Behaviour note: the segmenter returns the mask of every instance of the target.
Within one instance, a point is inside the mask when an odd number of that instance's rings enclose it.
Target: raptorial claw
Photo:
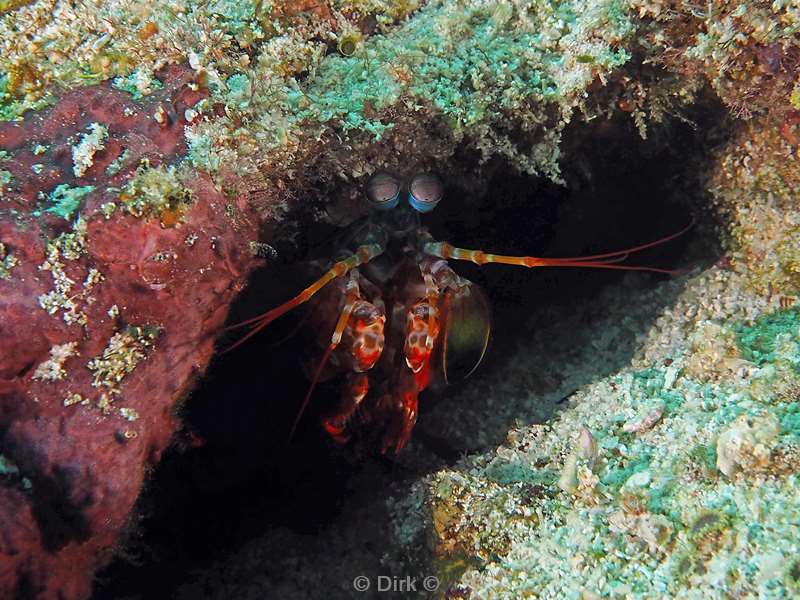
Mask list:
[[[413,373],[418,373],[425,365],[430,358],[434,343],[439,334],[439,322],[436,309],[424,300],[417,303],[408,310],[406,322],[406,334],[404,348],[405,362]]]
[[[335,414],[322,418],[322,423],[325,430],[336,442],[344,444],[350,439],[351,435],[348,427],[358,411],[361,404],[369,391],[369,383],[367,375],[360,372],[349,377],[348,382],[344,389],[341,402]]]
[[[412,387],[408,387],[404,390],[382,398],[380,402],[388,413],[388,425],[383,440],[381,452],[385,453],[391,449],[396,453],[403,449],[409,440],[418,416],[418,392],[412,380]]]
[[[386,317],[383,311],[375,305],[365,300],[358,300],[350,317],[343,339],[349,342],[345,346],[352,362],[351,368],[358,374],[372,369],[381,356],[385,342],[384,328]]]
[[[491,325],[489,304],[480,288],[476,285],[471,283],[463,287],[451,290],[446,293],[443,309],[444,326],[441,356],[441,369],[446,383],[462,380],[469,376],[480,364],[488,347]]]

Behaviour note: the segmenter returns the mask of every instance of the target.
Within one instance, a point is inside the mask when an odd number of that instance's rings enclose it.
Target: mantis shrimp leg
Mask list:
[[[359,412],[361,404],[369,391],[369,381],[366,373],[350,373],[342,395],[342,400],[335,414],[322,418],[322,424],[326,432],[338,443],[343,444],[350,440],[351,434],[347,431],[351,421]]]
[[[355,253],[344,259],[337,262],[316,281],[303,290],[296,296],[288,301],[264,313],[227,328],[231,330],[250,325],[251,330],[224,352],[229,352],[238,347],[278,318],[300,305],[306,302],[329,283],[338,277],[342,277],[355,268],[368,262],[383,253],[383,247],[378,244],[361,245]]]
[[[305,410],[310,399],[314,389],[331,354],[341,342],[342,335],[353,311],[357,300],[359,297],[358,276],[359,276],[357,269],[351,268],[350,273],[350,278],[346,287],[346,292],[345,301],[338,320],[331,338],[331,341],[321,359],[312,379],[305,397],[291,428],[289,437],[292,437],[301,417]]]
[[[384,395],[378,402],[378,410],[385,413],[388,417],[388,424],[386,433],[383,439],[381,451],[385,454],[392,446],[395,452],[400,451],[406,444],[416,423],[418,414],[418,395],[421,390],[418,387],[416,376],[409,370],[401,373],[395,384],[393,393]]]
[[[392,447],[395,452],[402,449],[407,443],[418,417],[418,395],[427,387],[431,377],[431,357],[440,332],[439,302],[443,291],[431,270],[431,261],[426,259],[419,264],[419,273],[422,279],[421,289],[414,287],[424,295],[413,294],[398,306],[397,315],[405,314],[403,342],[403,353],[404,365],[396,375],[390,391],[378,400],[378,411],[383,414],[387,422],[386,434],[383,439],[382,452],[386,452]]]
[[[311,380],[310,385],[291,430],[291,438],[329,359],[343,340],[349,342],[343,346],[348,366],[355,374],[346,390],[337,420],[332,418],[331,423],[345,423],[369,391],[369,383],[365,373],[377,363],[383,351],[385,317],[382,298],[373,295],[373,302],[365,300],[362,296],[359,281],[369,287],[368,279],[362,279],[358,268],[352,268],[345,287],[343,304],[330,341]]]

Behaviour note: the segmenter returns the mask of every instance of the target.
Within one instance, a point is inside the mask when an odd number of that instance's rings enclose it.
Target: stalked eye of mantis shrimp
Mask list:
[[[364,192],[374,211],[344,231],[339,254],[324,274],[293,298],[268,311],[229,328],[250,327],[250,331],[228,350],[235,348],[286,313],[309,300],[316,305],[312,314],[315,330],[321,332],[318,356],[313,360],[311,382],[292,429],[293,433],[317,383],[339,375],[344,379],[339,404],[323,418],[322,427],[337,441],[345,444],[356,432],[368,428],[381,434],[383,451],[398,451],[406,445],[417,419],[419,394],[437,379],[446,383],[465,378],[477,368],[486,352],[490,331],[490,308],[480,287],[457,274],[447,261],[469,261],[479,265],[497,263],[527,267],[562,267],[641,271],[674,274],[672,270],[624,264],[629,255],[676,239],[691,227],[639,246],[601,254],[563,258],[501,255],[455,247],[446,242],[436,241],[420,222],[420,215],[432,211],[442,199],[444,187],[438,175],[423,172],[404,182],[388,172],[376,172],[368,181]]]

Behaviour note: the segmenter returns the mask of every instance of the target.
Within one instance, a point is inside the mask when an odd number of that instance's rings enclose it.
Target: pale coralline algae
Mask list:
[[[720,472],[731,478],[740,471],[749,472],[765,470],[769,465],[778,435],[780,431],[780,425],[776,417],[771,414],[755,417],[744,415],[737,418],[729,427],[719,434],[716,445],[716,452],[717,456],[716,465]]]
[[[78,343],[73,341],[63,344],[59,344],[52,347],[50,351],[50,358],[37,366],[32,378],[47,381],[55,381],[63,379],[68,374],[64,368],[64,363],[71,357],[77,354],[77,347]]]
[[[759,293],[786,298],[784,302],[791,302],[797,298],[800,287],[800,244],[796,243],[800,235],[800,208],[796,200],[796,191],[800,185],[800,170],[797,165],[797,150],[786,117],[782,123],[763,117],[753,120],[736,135],[721,151],[710,175],[709,188],[715,203],[731,224],[730,233],[735,243],[731,252],[732,266],[752,273],[751,282]]]
[[[628,5],[649,25],[642,29],[638,38],[641,44],[670,70],[681,73],[685,79],[701,79],[710,83],[716,93],[737,117],[748,118],[759,112],[784,105],[793,89],[798,90],[794,71],[798,60],[796,34],[800,25],[800,13],[797,2],[790,0],[777,0],[770,2],[717,1],[704,3],[668,2],[661,0],[629,0]]]
[[[301,45],[294,30],[268,40],[253,66],[229,78],[216,94],[231,109],[227,118],[198,123],[189,134],[192,160],[214,171],[227,159],[241,159],[257,154],[262,157],[261,166],[271,166],[270,151],[284,157],[288,150],[305,146],[303,140],[326,140],[332,136],[355,141],[381,140],[396,129],[408,129],[415,120],[437,118],[447,125],[454,144],[466,139],[487,158],[500,154],[524,170],[558,178],[559,135],[575,110],[583,106],[583,94],[590,83],[626,62],[629,56],[621,46],[633,30],[621,3],[603,0],[578,3],[535,4],[525,8],[499,2],[429,3],[404,24],[399,24],[386,35],[366,39],[348,56],[332,56],[312,67],[312,76],[300,83],[296,76],[280,76],[281,72],[312,59],[318,50]],[[524,148],[501,131],[500,123],[510,123],[526,141]],[[239,119],[251,124],[231,137],[231,126]],[[359,176],[359,168],[353,164],[353,175]]]
[[[85,251],[86,235],[86,221],[79,217],[73,225],[73,231],[63,233],[53,240],[48,241],[47,248],[46,260],[38,267],[40,271],[49,271],[53,282],[53,289],[45,294],[39,295],[38,300],[39,306],[51,315],[61,312],[65,323],[85,325],[87,321],[85,313],[81,310],[80,305],[88,300],[87,293],[92,286],[85,283],[81,292],[76,293],[73,288],[76,282],[67,275],[64,261],[77,261]],[[88,276],[86,282],[90,282]]]
[[[103,125],[96,123],[92,123],[88,127],[89,131],[81,135],[81,140],[72,148],[73,168],[73,172],[76,177],[82,177],[93,163],[95,153],[104,148],[106,140],[108,136],[108,129]]]
[[[630,113],[644,136],[648,122],[679,116],[707,81],[738,115],[748,117],[778,106],[799,88],[792,73],[798,54],[794,33],[800,24],[797,8],[791,2],[771,2],[752,7],[740,2],[718,2],[710,6],[643,1],[601,0],[516,2],[337,0],[319,4],[222,0],[197,4],[186,0],[165,3],[38,0],[11,4],[0,12],[0,106],[8,119],[53,97],[54,90],[113,78],[116,85],[142,98],[161,85],[156,73],[166,64],[188,62],[197,73],[197,86],[209,88],[213,96],[194,112],[188,136],[192,163],[221,177],[267,169],[290,181],[321,154],[321,146],[352,148],[351,157],[334,152],[317,166],[323,173],[345,178],[362,176],[369,166],[358,150],[377,140],[392,140],[384,153],[414,154],[435,123],[441,130],[425,146],[431,158],[447,159],[460,141],[473,146],[485,158],[500,155],[523,170],[560,179],[561,132],[577,113],[589,119],[621,111]],[[660,74],[641,67],[643,63],[664,66]],[[630,72],[621,77],[619,67],[628,67]]]
[[[4,244],[0,243],[0,279],[5,279],[7,280],[11,278],[12,269],[17,265],[18,259],[13,254],[9,252]]]
[[[268,170],[281,181],[292,181],[314,161],[320,177],[359,178],[376,165],[360,154],[374,141],[388,141],[378,162],[398,162],[398,157],[417,153],[423,139],[430,159],[447,160],[460,142],[477,149],[484,159],[500,155],[522,170],[560,180],[561,133],[577,114],[589,120],[619,111],[629,113],[644,136],[649,122],[679,116],[708,80],[737,113],[748,116],[772,107],[796,88],[790,66],[796,63],[797,8],[778,1],[752,10],[737,2],[716,3],[710,9],[684,5],[673,10],[663,2],[604,0],[514,2],[337,0],[320,4],[226,0],[196,4],[187,0],[165,3],[67,2],[40,0],[10,7],[0,18],[0,101],[7,119],[52,97],[52,90],[114,78],[114,84],[141,99],[162,85],[156,74],[166,64],[188,62],[197,74],[197,87],[208,87],[212,97],[193,110],[188,136],[191,162],[225,181],[233,175]],[[664,65],[662,74],[641,68],[641,62]],[[352,149],[348,155],[334,150],[343,145]]]

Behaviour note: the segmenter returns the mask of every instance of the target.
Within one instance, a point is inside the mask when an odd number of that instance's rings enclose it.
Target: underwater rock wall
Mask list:
[[[2,417],[2,575],[0,585],[4,596],[88,597],[94,570],[109,558],[142,486],[147,471],[156,463],[179,423],[174,411],[212,355],[215,336],[255,260],[245,240],[255,235],[254,218],[247,218],[247,202],[225,197],[204,174],[170,164],[185,148],[183,115],[203,95],[187,87],[193,76],[185,67],[168,68],[165,87],[142,104],[132,100],[129,94],[102,83],[63,95],[56,104],[18,123],[0,123],[0,145],[5,153],[4,168],[12,180],[0,202],[3,269],[0,273],[0,413]],[[163,123],[151,117],[163,111]],[[229,215],[242,207],[235,221]]]
[[[249,252],[263,224],[286,218],[286,211],[345,185],[355,197],[359,180],[377,168],[408,164],[459,172],[459,152],[472,152],[482,163],[499,157],[525,172],[562,181],[562,133],[568,122],[629,115],[643,135],[683,113],[709,86],[732,111],[734,136],[709,159],[707,186],[721,215],[730,258],[717,267],[687,278],[677,301],[652,328],[630,368],[578,391],[559,421],[511,432],[508,445],[423,481],[398,525],[434,541],[429,548],[455,593],[503,597],[532,593],[671,593],[723,583],[736,591],[796,589],[796,570],[777,556],[792,549],[796,452],[797,309],[791,307],[798,293],[797,200],[799,9],[791,2],[756,3],[611,0],[507,2],[394,2],[347,0],[331,2],[111,2],[0,1],[0,117],[0,220],[0,405],[3,554],[2,590],[43,596],[86,597],[94,569],[107,560],[122,532],[147,471],[179,425],[173,410],[210,360],[215,332],[256,260]],[[581,548],[580,554],[564,554],[565,539]],[[774,527],[748,528],[748,523],[768,518]]]
[[[600,116],[616,109],[617,96],[626,93],[614,72],[632,57],[626,48],[636,30],[624,2],[616,0],[516,3],[498,2],[395,2],[347,0],[329,3],[291,2],[132,3],[81,3],[71,6],[52,0],[27,4],[3,16],[0,22],[2,88],[6,118],[51,101],[56,90],[116,76],[117,85],[146,96],[158,83],[153,77],[163,65],[188,61],[212,94],[197,110],[204,115],[187,130],[191,163],[219,176],[267,171],[269,178],[293,180],[312,169],[311,179],[356,179],[378,167],[399,165],[400,159],[432,162],[448,159],[462,142],[487,158],[500,155],[528,172],[559,178],[560,133],[577,111]],[[681,96],[650,103],[648,110],[660,110],[690,100],[694,91],[686,88]],[[22,43],[27,35],[40,41],[35,44]]]
[[[411,572],[437,572],[450,598],[463,598],[790,597],[800,594],[797,546],[800,505],[797,500],[800,439],[797,418],[800,395],[800,323],[798,267],[798,166],[796,57],[798,50],[792,9],[779,3],[750,5],[709,4],[708,14],[697,14],[686,3],[632,3],[656,28],[642,40],[659,40],[664,65],[687,75],[705,77],[738,117],[732,136],[709,155],[704,185],[721,220],[727,253],[711,268],[659,286],[656,297],[681,289],[652,325],[625,322],[623,327],[647,332],[630,364],[615,374],[581,388],[554,422],[513,429],[504,445],[428,477],[402,500],[391,499],[397,544],[405,546]],[[426,544],[431,554],[420,567],[418,548]]]
[[[512,429],[505,444],[492,451],[470,458],[423,481],[403,501],[391,500],[397,540],[407,546],[407,556],[419,556],[418,547],[428,544],[431,560],[422,567],[412,562],[414,572],[436,572],[454,597],[502,598],[523,597],[755,597],[772,594],[789,598],[797,593],[798,433],[796,422],[800,356],[800,318],[797,309],[781,310],[779,301],[751,295],[740,273],[716,267],[688,278],[676,302],[663,310],[629,367],[573,393],[564,412],[551,423]]]

